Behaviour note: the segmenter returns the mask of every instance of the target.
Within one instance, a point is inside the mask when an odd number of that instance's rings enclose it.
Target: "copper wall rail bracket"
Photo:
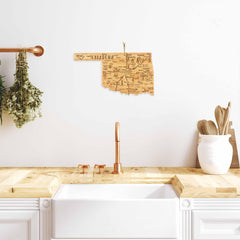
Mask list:
[[[42,56],[44,53],[44,49],[43,47],[38,45],[38,46],[27,48],[0,48],[0,52],[18,52],[22,49],[25,49],[26,52],[32,53],[36,56]]]

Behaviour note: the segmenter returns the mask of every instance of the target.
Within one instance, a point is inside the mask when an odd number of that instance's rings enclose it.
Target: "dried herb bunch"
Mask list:
[[[39,89],[32,85],[29,80],[28,73],[28,65],[26,57],[26,51],[21,50],[18,55],[16,59],[16,67],[15,80],[13,85],[5,94],[3,103],[4,105],[4,109],[13,119],[16,127],[20,128],[26,123],[34,120],[37,116],[41,117],[40,106],[42,102],[40,98],[43,93]]]
[[[5,76],[0,75],[0,121],[2,125],[2,114],[3,108],[2,110],[3,106],[3,99],[4,95],[6,92],[6,87],[5,89],[3,78]]]

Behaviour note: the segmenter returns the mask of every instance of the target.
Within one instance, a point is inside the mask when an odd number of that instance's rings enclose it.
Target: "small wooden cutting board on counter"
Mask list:
[[[201,169],[193,168],[150,167],[130,167],[124,168],[124,174],[120,175],[112,174],[112,168],[107,168],[99,175],[92,167],[86,174],[81,174],[78,168],[62,168],[0,168],[0,198],[51,198],[57,190],[61,184],[130,184],[138,183],[149,184],[164,184],[171,183],[175,189],[179,197],[188,198],[222,198],[233,198],[240,197],[240,169],[230,169],[227,175],[208,175],[203,173]]]
[[[174,185],[175,190],[178,194],[178,196],[185,198],[233,198],[240,197],[239,186],[240,188],[240,180],[237,176],[231,175],[175,175],[172,181],[173,187]]]

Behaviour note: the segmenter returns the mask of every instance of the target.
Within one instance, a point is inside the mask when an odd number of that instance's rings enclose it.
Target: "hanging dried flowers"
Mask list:
[[[21,49],[16,59],[16,67],[15,80],[13,85],[5,95],[3,103],[4,105],[4,109],[13,119],[16,127],[20,128],[26,123],[34,120],[37,116],[41,117],[40,106],[42,102],[40,98],[43,93],[39,89],[32,85],[29,80],[28,73],[28,65],[26,57],[26,51],[22,50]]]
[[[2,110],[3,106],[3,99],[4,95],[6,92],[6,87],[5,89],[3,78],[5,76],[0,75],[0,121],[2,125],[2,114],[3,108]]]

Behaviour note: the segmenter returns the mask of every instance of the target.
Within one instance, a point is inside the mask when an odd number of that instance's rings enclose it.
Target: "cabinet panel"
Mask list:
[[[107,239],[97,239],[100,240],[132,240],[134,239],[119,239],[113,238],[109,238]],[[168,239],[164,238],[160,238],[158,239],[153,239],[156,240],[179,240],[175,238],[166,238]],[[98,240],[96,239],[89,239],[83,238],[79,239],[78,237],[78,239],[74,238],[74,240]],[[66,238],[62,239],[62,237],[61,240],[69,240],[73,240],[73,238],[69,239],[71,238]],[[50,240],[60,240],[60,239],[57,239],[53,238]],[[150,239],[143,239],[146,240],[153,240],[152,238]],[[138,239],[136,239],[133,240],[137,240]]]
[[[217,239],[218,240],[222,239],[227,240],[236,239],[240,240],[240,210],[235,210],[237,211],[231,210],[193,210],[192,213],[193,228],[192,230],[193,240]]]
[[[0,213],[0,239],[13,240],[39,240],[39,211],[15,210],[1,210]]]

